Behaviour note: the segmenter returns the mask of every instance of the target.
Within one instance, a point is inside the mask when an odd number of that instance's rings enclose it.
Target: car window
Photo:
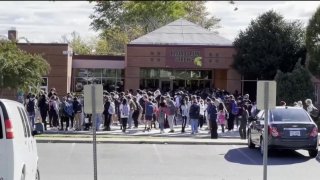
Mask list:
[[[17,107],[18,110],[20,115],[21,120],[23,125],[24,135],[25,137],[29,136],[27,134],[27,126],[26,128],[27,125],[25,120],[22,114],[22,112],[21,108]]]
[[[26,123],[27,134],[29,138],[31,135],[31,129],[29,121],[29,119],[28,119],[26,114],[24,110],[22,110],[22,114]]]
[[[282,109],[275,109],[271,111],[272,117],[272,121],[277,122],[309,122],[311,121],[309,117],[306,112],[302,109],[284,108],[280,108]]]

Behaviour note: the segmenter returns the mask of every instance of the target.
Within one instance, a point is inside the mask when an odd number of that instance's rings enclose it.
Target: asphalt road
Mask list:
[[[248,149],[246,146],[230,145],[165,145],[143,144],[98,144],[98,180],[105,180],[191,180],[262,180],[263,169],[262,162],[262,158],[257,150]],[[84,144],[66,143],[62,144],[38,143],[39,165],[42,180],[93,180],[93,171],[92,148],[92,144]],[[320,179],[320,161],[314,158],[310,159],[306,151],[285,151],[283,152],[274,152],[270,154],[268,170],[268,179],[273,180],[287,180]]]

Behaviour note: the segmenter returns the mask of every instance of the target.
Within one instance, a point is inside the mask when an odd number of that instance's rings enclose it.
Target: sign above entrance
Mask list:
[[[167,67],[178,68],[193,68],[197,67],[194,63],[194,59],[198,57],[203,57],[204,55],[203,50],[202,48],[186,47],[167,47],[166,52],[166,63]]]

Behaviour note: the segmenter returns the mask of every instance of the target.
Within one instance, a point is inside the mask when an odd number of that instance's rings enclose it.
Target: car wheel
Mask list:
[[[38,168],[37,168],[35,180],[40,180],[40,172]]]
[[[264,140],[262,137],[260,140],[260,147],[259,151],[260,149],[260,153],[263,157],[264,153]],[[270,152],[269,148],[268,151],[269,152]]]
[[[311,149],[313,150],[308,150],[309,154],[309,155],[311,158],[315,158],[318,154],[318,149]]]
[[[248,135],[248,147],[251,149],[255,148],[255,144],[253,144],[251,138],[251,134],[249,130]]]

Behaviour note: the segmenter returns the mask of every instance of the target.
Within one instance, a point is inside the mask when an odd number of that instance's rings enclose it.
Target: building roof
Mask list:
[[[147,34],[130,42],[129,44],[135,44],[158,45],[200,45],[221,46],[232,46],[232,42],[229,40],[216,34],[216,33],[208,30],[198,25],[184,19],[179,19],[166,25]]]

